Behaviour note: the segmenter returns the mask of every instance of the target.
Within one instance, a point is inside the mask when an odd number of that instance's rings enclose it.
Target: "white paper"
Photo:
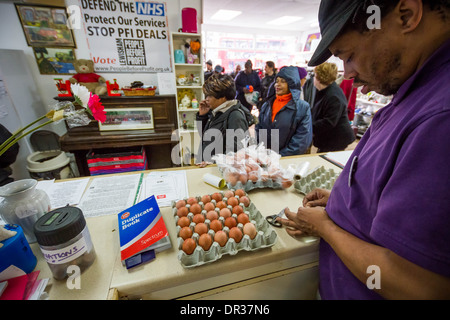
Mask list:
[[[54,180],[44,180],[38,182],[37,188],[44,190],[47,194],[49,196],[52,210],[61,207],[68,205],[74,205],[79,204],[90,178],[83,178],[85,179],[70,180],[68,181],[54,182]]]
[[[171,206],[171,202],[188,197],[188,193],[186,173],[183,169],[179,171],[160,171],[150,172],[145,179],[145,193],[143,193],[144,198],[154,195],[157,201],[159,207]]]
[[[325,157],[331,161],[333,161],[339,164],[343,167],[345,166],[350,157],[353,152],[353,150],[347,150],[349,151],[331,152],[325,154]]]
[[[173,94],[176,92],[175,87],[175,77],[173,73],[157,73],[158,88],[159,92],[160,95],[169,94]]]
[[[93,179],[82,198],[80,203],[78,206],[86,217],[92,217],[112,214],[116,214],[130,207],[135,204],[139,191],[139,187],[142,181],[143,173],[139,174],[123,175],[105,177],[97,177]]]

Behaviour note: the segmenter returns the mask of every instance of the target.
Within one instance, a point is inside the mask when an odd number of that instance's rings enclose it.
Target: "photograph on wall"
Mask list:
[[[103,123],[99,122],[99,131],[122,130],[129,130],[150,129],[154,129],[153,115],[152,108],[105,108],[106,115],[106,119]]]
[[[38,47],[33,47],[33,49],[36,60],[40,73],[41,74],[75,74],[77,73],[74,66],[74,63],[76,59],[74,49],[70,48],[60,48]]]
[[[127,72],[165,73],[172,72],[170,48],[170,39],[167,15],[167,8],[165,3],[158,3],[145,0],[133,2],[127,1],[107,1],[108,5],[98,6],[90,6],[89,2],[80,0],[81,16],[90,50],[91,59],[94,63],[95,72]]]
[[[72,31],[67,25],[67,15],[64,7],[40,6],[16,4],[16,8],[26,39],[28,46],[55,47],[75,47],[75,43]]]
[[[312,45],[313,41],[318,41],[320,38],[321,34],[319,33],[312,33],[314,34],[309,34],[306,41],[304,49],[304,51],[311,51],[312,49]]]

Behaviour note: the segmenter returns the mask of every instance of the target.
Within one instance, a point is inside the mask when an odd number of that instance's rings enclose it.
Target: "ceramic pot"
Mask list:
[[[37,181],[33,179],[25,179],[21,180],[15,181],[4,186],[0,187],[0,197],[4,198],[2,202],[0,202],[0,216],[6,223],[18,225],[22,227],[26,238],[29,243],[36,242],[33,227],[37,220],[51,209],[50,200],[47,194],[42,189],[36,189]]]

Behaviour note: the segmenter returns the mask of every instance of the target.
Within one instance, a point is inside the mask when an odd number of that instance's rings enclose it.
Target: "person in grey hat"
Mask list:
[[[206,66],[207,70],[204,73],[204,80],[206,83],[206,81],[214,72],[212,66],[213,64],[211,60],[209,60],[206,62]]]
[[[371,124],[350,157],[332,190],[317,189],[304,196],[303,205],[295,211],[285,210],[287,219],[280,219],[291,236],[310,235],[321,237],[319,253],[319,292],[322,299],[450,299],[450,249],[448,238],[450,227],[449,167],[450,145],[446,139],[450,136],[450,105],[448,95],[450,88],[450,0],[321,0],[319,12],[319,22],[322,38],[308,65],[320,65],[333,55],[344,61],[344,78],[354,79],[355,86],[362,86],[362,94],[373,90],[384,95],[393,95],[392,102],[375,113]]]

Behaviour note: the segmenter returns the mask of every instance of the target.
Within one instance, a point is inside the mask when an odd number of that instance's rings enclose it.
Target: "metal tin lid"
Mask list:
[[[86,224],[86,222],[82,212],[79,208],[67,206],[66,207],[62,207],[49,212],[37,220],[34,226],[34,231],[38,244],[45,246],[50,246],[62,244],[72,239],[82,232]]]
[[[30,142],[32,146],[35,151],[55,151],[60,150],[59,135],[51,131],[45,130],[38,130],[31,134],[30,138]]]

